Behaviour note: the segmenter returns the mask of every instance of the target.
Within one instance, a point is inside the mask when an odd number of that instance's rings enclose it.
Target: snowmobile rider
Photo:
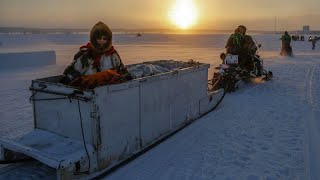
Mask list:
[[[247,52],[247,54],[255,54],[255,53],[257,49],[255,42],[254,42],[252,37],[251,36],[246,34],[247,29],[244,25],[240,25],[237,27],[242,28],[243,32],[242,30],[243,34],[242,34],[244,38],[243,46],[243,50]]]
[[[285,31],[284,36],[283,34],[281,38],[282,44],[281,53],[279,54],[284,55],[292,55],[292,48],[290,44],[291,42],[291,36],[287,33],[289,32]]]
[[[253,62],[251,56],[251,55],[256,53],[257,48],[251,36],[245,34],[247,29],[244,25],[239,25],[236,29],[234,33],[229,38],[225,47],[226,48],[227,48],[226,52],[230,54],[239,55],[239,65],[249,70],[251,70],[253,66]]]
[[[227,54],[240,55],[242,48],[244,39],[243,34],[243,29],[239,27],[237,28],[236,28],[233,34],[231,34],[227,41],[226,46],[225,44],[226,52]]]
[[[312,39],[311,43],[312,41],[312,50],[315,50],[315,46],[317,41],[317,36],[316,36]]]
[[[245,61],[243,63],[243,67],[244,67],[249,70],[253,70],[254,67],[253,66],[254,62],[252,57],[251,56],[255,54],[258,48],[257,47],[257,46],[253,40],[253,38],[249,35],[246,34],[247,29],[246,26],[242,25],[237,26],[242,29],[244,39],[242,48],[243,54]]]
[[[115,49],[112,44],[112,32],[108,26],[102,22],[98,22],[98,23],[94,25],[90,32],[90,42],[83,46],[81,46],[79,52],[75,54],[74,59],[70,65],[65,69],[63,73],[63,77],[60,82],[66,84],[70,84],[74,80],[83,75],[91,75],[101,71],[110,70],[116,70],[116,72],[124,76],[127,80],[131,80],[132,77],[122,62],[120,57],[118,53]]]

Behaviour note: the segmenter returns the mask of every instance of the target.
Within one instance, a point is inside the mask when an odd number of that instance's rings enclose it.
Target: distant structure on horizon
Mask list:
[[[303,33],[309,33],[310,31],[310,26],[308,25],[303,26],[303,30],[302,28]]]

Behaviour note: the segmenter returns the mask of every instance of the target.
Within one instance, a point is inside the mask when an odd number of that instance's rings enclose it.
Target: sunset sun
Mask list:
[[[176,0],[176,2],[170,10],[168,15],[173,24],[182,29],[186,29],[190,27],[195,24],[197,17],[195,6],[192,1],[193,0]]]

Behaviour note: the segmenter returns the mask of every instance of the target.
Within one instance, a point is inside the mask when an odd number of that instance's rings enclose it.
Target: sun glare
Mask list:
[[[195,7],[192,1],[193,0],[176,0],[176,2],[172,8],[169,12],[169,14],[168,14],[171,21],[177,26],[182,29],[186,29],[190,27],[195,24],[197,17],[197,15]]]

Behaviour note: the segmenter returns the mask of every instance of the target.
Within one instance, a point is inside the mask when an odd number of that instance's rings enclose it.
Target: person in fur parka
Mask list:
[[[69,84],[73,81],[79,77],[83,75],[91,75],[101,71],[110,70],[114,70],[118,73],[125,76],[128,80],[132,79],[131,75],[130,75],[122,62],[120,57],[118,53],[114,48],[112,44],[112,33],[110,29],[107,25],[102,22],[98,22],[98,23],[94,25],[90,32],[90,42],[83,46],[81,46],[79,52],[75,55],[73,60],[71,64],[64,70],[63,75],[61,82],[65,84]]]

